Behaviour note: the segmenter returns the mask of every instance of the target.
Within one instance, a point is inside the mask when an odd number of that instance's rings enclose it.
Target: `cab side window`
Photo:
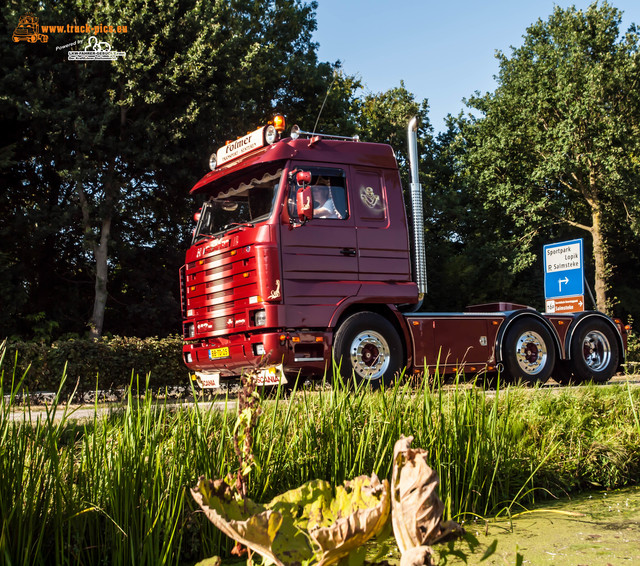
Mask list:
[[[346,220],[349,216],[346,188],[346,176],[344,170],[332,168],[309,168],[311,175],[311,182],[308,186],[312,189],[313,205],[314,210],[313,215],[314,220],[330,219],[339,220]],[[296,193],[299,187],[294,178],[290,181],[289,204],[289,213],[292,218],[296,213],[295,207]]]

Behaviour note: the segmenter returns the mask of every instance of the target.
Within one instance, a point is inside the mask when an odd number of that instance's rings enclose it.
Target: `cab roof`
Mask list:
[[[258,168],[262,165],[294,159],[302,161],[373,167],[387,169],[397,169],[397,164],[393,150],[390,145],[375,143],[325,139],[321,137],[312,139],[301,138],[295,139],[285,138],[222,166],[208,173],[197,182],[190,191],[190,194],[197,194],[215,192],[220,185],[226,185],[235,178],[243,175],[249,170]]]

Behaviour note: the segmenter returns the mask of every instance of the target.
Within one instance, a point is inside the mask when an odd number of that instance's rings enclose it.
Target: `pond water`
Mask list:
[[[535,565],[576,566],[601,566],[640,565],[640,486],[620,490],[593,492],[575,497],[546,503],[530,512],[517,516],[510,522],[506,520],[491,520],[487,523],[466,524],[465,528],[477,537],[482,549],[468,557],[468,565],[515,565],[518,552],[524,557],[523,564]],[[480,563],[483,552],[495,539],[497,542],[496,554]],[[447,564],[463,564],[462,560],[450,560]]]
[[[472,554],[467,543],[460,541],[455,542],[454,550],[462,551],[466,556],[466,561],[451,555],[438,564],[449,566],[515,566],[518,554],[522,555],[522,565],[538,566],[640,566],[640,486],[618,490],[592,492],[565,499],[546,502],[542,505],[527,512],[514,516],[512,520],[494,519],[464,525],[465,529],[478,539],[479,545]],[[392,564],[399,564],[400,556],[393,537],[388,542],[388,553],[382,558]],[[367,557],[370,561],[381,550],[374,540],[367,543]],[[484,552],[495,540],[497,544],[495,553],[485,560],[481,561]],[[224,564],[246,564],[245,561],[225,561]]]

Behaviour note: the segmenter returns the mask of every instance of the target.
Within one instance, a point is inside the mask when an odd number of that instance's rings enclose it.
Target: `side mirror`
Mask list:
[[[298,219],[304,224],[313,217],[313,207],[312,192],[309,186],[299,188],[296,194],[296,203]]]
[[[311,172],[309,171],[298,171],[296,175],[296,179],[297,185],[301,186],[308,185],[311,181]]]

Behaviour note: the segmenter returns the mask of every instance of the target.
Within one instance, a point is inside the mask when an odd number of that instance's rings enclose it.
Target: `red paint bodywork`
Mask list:
[[[394,323],[404,344],[407,372],[417,372],[439,366],[441,371],[477,372],[494,369],[502,361],[501,338],[510,324],[521,316],[534,316],[544,321],[553,334],[559,356],[564,359],[570,334],[585,313],[545,316],[525,306],[501,303],[471,307],[464,313],[401,313],[399,307],[418,303],[418,289],[412,277],[407,219],[396,159],[389,145],[348,141],[293,139],[286,138],[207,174],[191,189],[191,194],[217,194],[242,178],[261,175],[265,168],[276,164],[283,172],[271,217],[253,227],[238,226],[218,237],[189,247],[181,276],[185,363],[191,370],[233,378],[260,363],[264,356],[257,349],[261,346],[272,364],[282,364],[286,375],[322,376],[331,363],[333,334],[343,318],[361,309],[381,313]],[[338,167],[345,171],[349,216],[344,220],[314,219],[303,225],[292,226],[287,205],[288,173],[310,167]],[[256,326],[254,318],[257,311],[265,310],[266,326]],[[217,352],[228,347],[227,356],[211,359],[210,352]],[[371,203],[384,204],[383,213]]]

